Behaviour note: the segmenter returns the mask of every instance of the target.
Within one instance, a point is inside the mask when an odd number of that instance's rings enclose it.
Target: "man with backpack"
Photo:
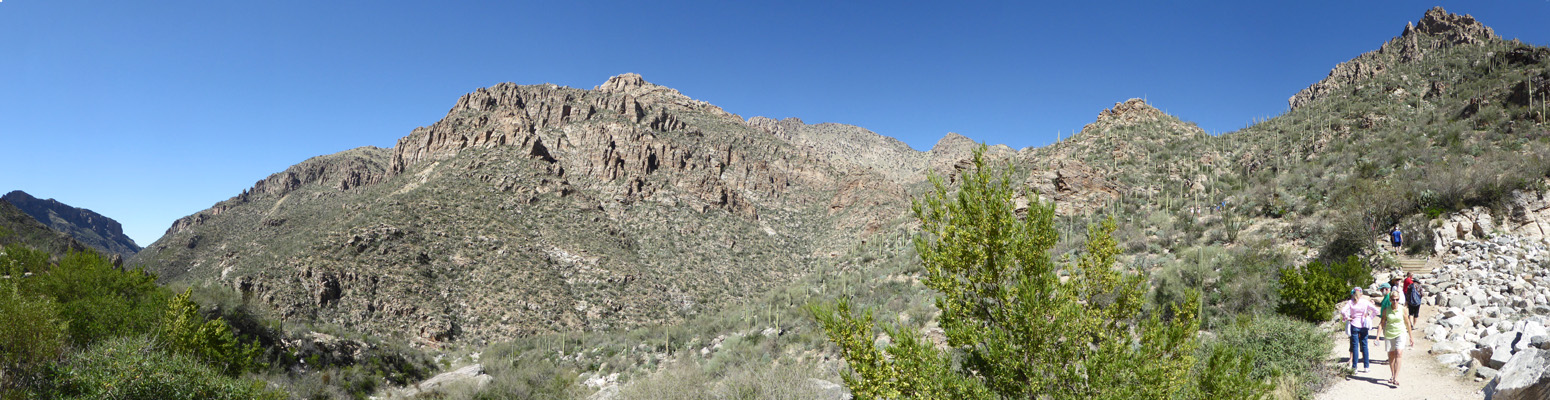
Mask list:
[[[1412,273],[1407,273],[1403,281],[1403,290],[1405,297],[1405,302],[1408,308],[1408,314],[1405,316],[1407,329],[1413,330],[1414,322],[1418,317],[1421,304],[1423,300],[1424,294],[1422,287],[1414,278]]]

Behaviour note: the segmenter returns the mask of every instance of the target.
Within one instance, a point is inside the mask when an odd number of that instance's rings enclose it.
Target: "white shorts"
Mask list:
[[[1408,345],[1408,341],[1406,339],[1406,335],[1401,335],[1392,339],[1381,339],[1386,345],[1388,351],[1395,352],[1401,351]]]

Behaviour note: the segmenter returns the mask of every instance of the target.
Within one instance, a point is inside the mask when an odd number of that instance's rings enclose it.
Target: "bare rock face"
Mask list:
[[[591,91],[548,85],[523,86],[505,83],[464,95],[444,119],[428,127],[419,128],[397,142],[390,167],[393,174],[403,173],[410,165],[449,158],[470,147],[517,146],[532,157],[555,165],[562,175],[580,182],[602,182],[596,187],[613,194],[616,200],[630,202],[652,197],[664,187],[650,183],[657,174],[687,175],[674,180],[674,187],[692,193],[709,206],[724,207],[752,213],[751,201],[780,199],[790,185],[831,185],[823,174],[810,171],[808,159],[751,157],[770,148],[747,135],[724,135],[729,121],[741,121],[720,108],[684,96],[675,90],[651,84],[635,73],[616,76]]]
[[[1414,25],[1408,24],[1400,36],[1390,40],[1377,50],[1363,54],[1349,61],[1337,65],[1326,78],[1300,91],[1288,100],[1290,108],[1295,109],[1316,100],[1332,95],[1340,88],[1358,84],[1370,78],[1384,73],[1398,63],[1406,63],[1424,60],[1429,53],[1435,50],[1460,45],[1479,45],[1492,41],[1501,40],[1492,29],[1483,25],[1471,16],[1452,14],[1438,6],[1427,11],[1420,21]]]

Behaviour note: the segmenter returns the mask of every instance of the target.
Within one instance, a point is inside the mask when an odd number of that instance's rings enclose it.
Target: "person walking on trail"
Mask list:
[[[1408,331],[1405,326],[1405,319],[1400,307],[1401,303],[1400,297],[1395,292],[1394,284],[1398,284],[1399,279],[1395,278],[1391,283],[1380,284],[1379,291],[1384,295],[1380,304],[1379,319],[1379,336],[1383,340],[1388,351],[1388,362],[1391,372],[1391,379],[1387,382],[1395,388],[1399,388],[1398,376],[1401,366],[1401,359],[1404,347],[1408,345]]]
[[[1350,290],[1350,300],[1341,304],[1338,311],[1341,318],[1347,325],[1347,332],[1350,343],[1351,361],[1351,370],[1366,373],[1370,368],[1370,353],[1368,343],[1369,334],[1373,325],[1374,318],[1379,314],[1380,310],[1364,293],[1360,287]],[[1362,363],[1358,370],[1358,361]]]
[[[1414,278],[1412,273],[1406,273],[1403,283],[1403,290],[1405,302],[1407,305],[1406,325],[1409,330],[1413,331],[1416,319],[1418,318],[1421,305],[1424,297],[1424,293],[1420,284]]]
[[[1391,233],[1391,242],[1394,250],[1397,255],[1400,251],[1400,249],[1403,242],[1402,239],[1402,233],[1400,229],[1396,227]]]

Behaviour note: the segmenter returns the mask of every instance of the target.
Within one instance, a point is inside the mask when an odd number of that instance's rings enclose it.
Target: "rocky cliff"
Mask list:
[[[106,254],[128,257],[142,249],[133,240],[123,233],[121,223],[87,209],[69,206],[53,199],[38,199],[22,191],[18,190],[5,194],[0,200],[4,200],[51,229],[64,233],[82,243]]]

